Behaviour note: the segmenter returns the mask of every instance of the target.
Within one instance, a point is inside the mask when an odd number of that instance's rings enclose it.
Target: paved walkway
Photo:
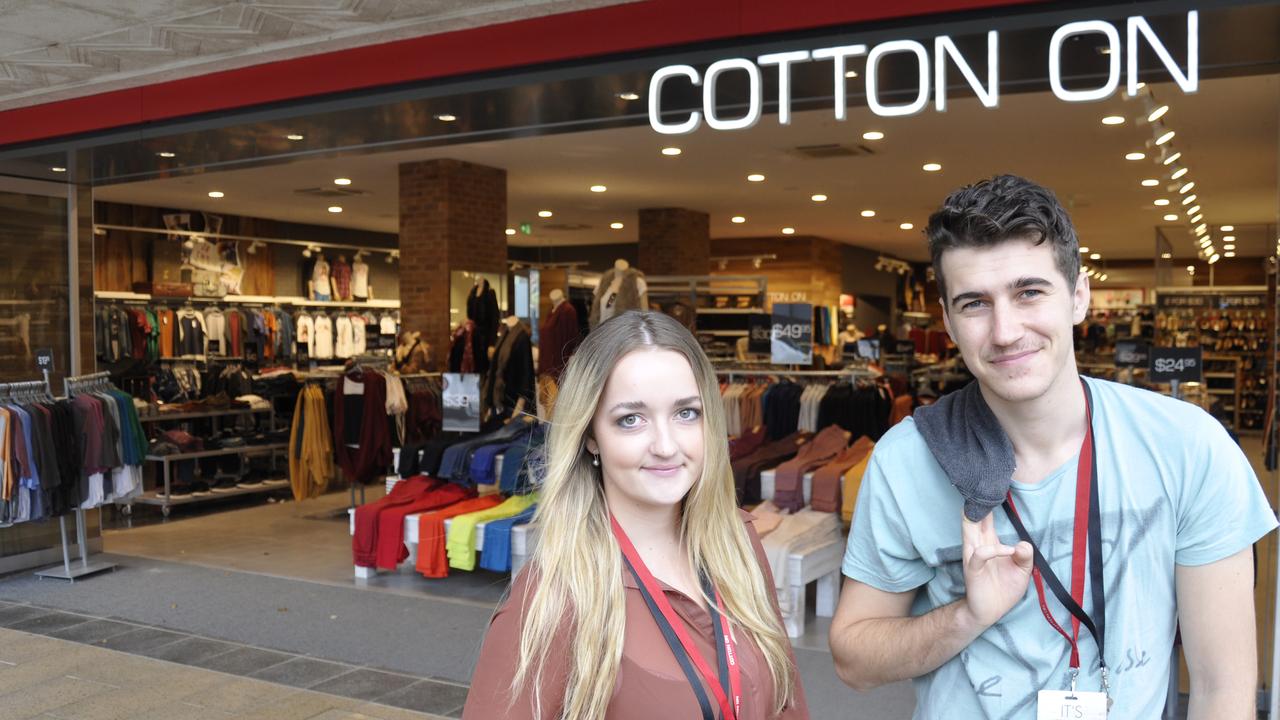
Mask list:
[[[466,691],[464,687],[193,636],[152,627],[5,602],[0,605],[0,719],[40,718],[57,720],[255,718],[275,720],[438,720],[459,716]],[[445,709],[446,716],[405,709],[425,707]]]

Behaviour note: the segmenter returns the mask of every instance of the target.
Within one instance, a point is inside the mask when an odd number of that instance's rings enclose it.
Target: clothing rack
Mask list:
[[[109,570],[115,571],[116,564],[104,561],[89,561],[85,509],[76,506],[75,510],[76,526],[76,539],[79,549],[80,563],[74,566],[70,559],[65,513],[59,517],[60,541],[63,560],[62,568],[54,567],[35,572],[36,577],[68,580],[72,584],[78,578]],[[83,392],[110,387],[110,372],[99,372],[87,375],[67,377],[64,381],[64,389],[66,397]],[[45,380],[35,383],[43,386],[43,390],[49,399],[53,398],[46,369]],[[33,383],[21,383],[18,385],[30,385]]]
[[[775,368],[773,369],[726,369],[716,370],[716,376],[727,377],[731,384],[736,377],[753,377],[772,376],[795,377],[826,378],[839,379],[844,378],[855,379],[867,379],[880,377],[881,373],[865,368],[854,368],[830,371],[791,371]]]

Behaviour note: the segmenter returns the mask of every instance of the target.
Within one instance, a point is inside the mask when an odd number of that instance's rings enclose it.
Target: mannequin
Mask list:
[[[351,269],[352,271],[352,279],[351,290],[352,298],[357,301],[367,301],[373,297],[372,287],[369,283],[369,266],[362,259],[362,253],[356,253]]]
[[[395,369],[402,374],[410,374],[424,372],[430,372],[429,345],[421,341],[419,331],[404,331],[400,335],[395,352]]]
[[[329,301],[333,299],[333,293],[330,272],[330,266],[323,255],[317,254],[315,258],[310,281],[308,281],[308,295],[311,300],[318,301]]]
[[[839,337],[839,341],[842,345],[854,343],[865,337],[861,330],[854,323],[848,323]]]
[[[622,312],[629,310],[649,308],[647,289],[643,273],[631,267],[626,259],[616,259],[612,269],[605,272],[595,290],[589,318],[591,328],[595,328],[601,323]]]
[[[476,274],[473,286],[467,297],[467,318],[473,321],[475,326],[472,336],[472,353],[476,364],[475,371],[483,374],[489,369],[489,348],[496,343],[500,317],[496,294],[486,279]]]
[[[504,318],[505,330],[494,350],[493,358],[482,387],[482,404],[490,410],[492,415],[514,415],[533,405],[536,398],[535,374],[533,364],[531,334],[515,315]]]
[[[352,295],[352,269],[348,263],[345,255],[339,255],[332,265],[330,273],[334,299],[341,302],[350,302]]]
[[[552,310],[541,322],[539,328],[538,359],[538,377],[550,377],[558,383],[567,364],[581,338],[579,320],[577,311],[571,303],[567,302],[563,291],[557,288],[550,291],[549,296],[552,303]]]

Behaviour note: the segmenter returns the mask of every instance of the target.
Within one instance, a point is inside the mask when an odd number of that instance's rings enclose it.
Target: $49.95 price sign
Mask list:
[[[1202,348],[1152,348],[1150,358],[1150,381],[1159,383],[1175,381],[1184,382],[1201,382],[1202,362]]]

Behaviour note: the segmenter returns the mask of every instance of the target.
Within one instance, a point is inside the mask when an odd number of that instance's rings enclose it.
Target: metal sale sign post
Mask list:
[[[867,105],[874,114],[887,117],[914,115],[926,109],[932,95],[936,111],[946,111],[947,97],[946,77],[949,65],[953,65],[986,108],[999,107],[999,31],[988,31],[985,83],[949,35],[935,37],[932,50],[916,40],[894,40],[870,46],[858,44],[766,54],[755,58],[729,58],[714,62],[701,73],[691,65],[679,64],[662,67],[650,79],[648,98],[649,122],[657,133],[672,135],[692,133],[704,122],[713,130],[740,130],[756,126],[763,113],[762,69],[776,69],[778,76],[777,118],[780,125],[791,124],[792,87],[791,74],[794,65],[811,62],[829,62],[832,68],[834,115],[838,121],[847,117],[847,89],[846,66],[850,58],[866,56],[865,91]],[[1122,28],[1102,20],[1072,22],[1058,28],[1050,39],[1048,76],[1053,95],[1066,102],[1093,102],[1115,94],[1124,78],[1129,97],[1137,95],[1139,83],[1139,48],[1145,42],[1184,93],[1198,91],[1198,12],[1190,10],[1187,14],[1187,57],[1184,71],[1143,16],[1130,16],[1124,24],[1125,41],[1121,42]],[[1095,88],[1070,90],[1063,84],[1062,48],[1069,39],[1087,35],[1100,36],[1108,50],[1109,64],[1105,79]],[[896,54],[913,56],[918,67],[917,97],[904,103],[884,103],[880,97],[878,65],[886,58]],[[677,122],[663,121],[662,94],[665,83],[680,78],[702,88],[703,111],[693,111]],[[745,74],[750,94],[745,115],[723,119],[717,110],[716,90],[719,77],[731,72]]]

